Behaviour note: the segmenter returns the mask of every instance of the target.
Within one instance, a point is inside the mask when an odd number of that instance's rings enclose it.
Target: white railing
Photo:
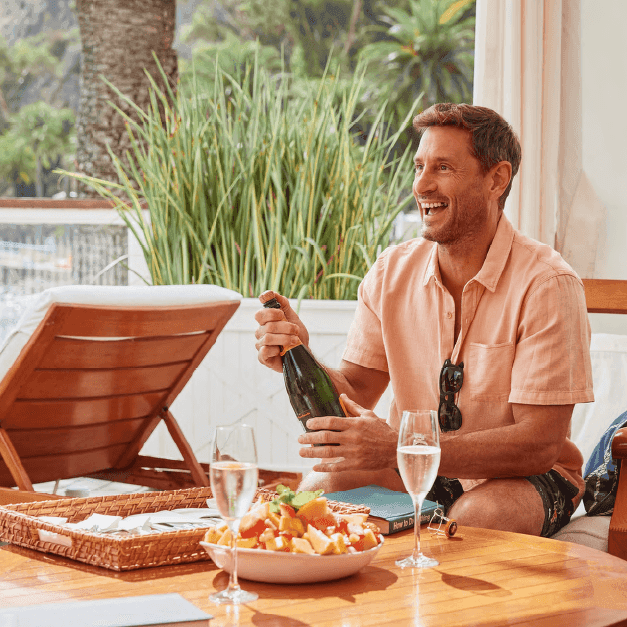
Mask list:
[[[72,199],[68,200],[0,198],[0,342],[17,319],[32,295],[52,286],[73,284],[132,285],[142,281],[126,268],[131,268],[143,276],[148,276],[140,248],[118,213],[106,201]]]

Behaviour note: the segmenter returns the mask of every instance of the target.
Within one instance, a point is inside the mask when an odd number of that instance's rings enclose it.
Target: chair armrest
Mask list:
[[[608,539],[608,552],[623,559],[627,559],[627,472],[621,472],[619,475],[619,482],[616,495],[613,514],[611,518]],[[623,427],[617,431],[614,437],[612,445],[612,456],[616,459],[623,459],[627,458],[627,427]]]
[[[613,439],[612,444],[612,456],[617,459],[623,459],[627,458],[627,427],[623,427],[616,432]]]

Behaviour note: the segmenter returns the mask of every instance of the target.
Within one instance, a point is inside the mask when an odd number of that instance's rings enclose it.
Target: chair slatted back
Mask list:
[[[589,313],[602,313],[627,314],[627,280],[584,279],[583,280],[585,291],[587,308]]]
[[[101,470],[125,467],[132,462],[171,404],[215,342],[218,335],[239,305],[239,301],[224,301],[200,305],[157,307],[101,307],[71,304],[53,304],[0,385],[0,426],[8,435],[32,483],[87,475]],[[13,486],[16,482],[7,466],[0,458],[0,485]]]

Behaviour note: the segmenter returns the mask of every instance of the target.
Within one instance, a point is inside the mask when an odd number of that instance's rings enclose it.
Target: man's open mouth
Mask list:
[[[430,215],[432,210],[436,210],[447,207],[449,203],[443,202],[421,202],[420,204],[424,211],[425,215]]]

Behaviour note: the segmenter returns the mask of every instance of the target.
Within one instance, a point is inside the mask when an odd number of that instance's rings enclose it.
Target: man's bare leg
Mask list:
[[[301,490],[310,490],[323,489],[326,493],[331,492],[351,489],[367,485],[374,484],[394,490],[402,491],[406,491],[402,481],[397,473],[392,469],[385,469],[374,471],[346,471],[334,473],[328,473],[310,472],[303,480],[298,489]]]
[[[449,510],[448,517],[456,519],[459,525],[501,530],[541,536],[544,519],[544,508],[541,496],[530,482],[523,478],[512,478],[510,479],[495,479],[489,480],[465,493],[457,500]]]

